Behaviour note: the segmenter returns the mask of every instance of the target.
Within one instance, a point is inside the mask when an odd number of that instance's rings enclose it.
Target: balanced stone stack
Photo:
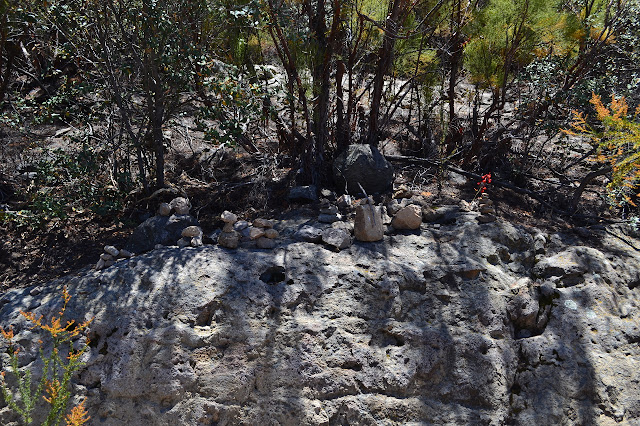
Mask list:
[[[119,250],[115,247],[110,245],[104,246],[104,253],[100,254],[100,258],[95,266],[94,270],[101,270],[109,267],[114,265],[117,260],[130,258],[134,255],[125,249]]]
[[[218,245],[226,248],[235,249],[238,247],[240,237],[238,232],[234,229],[234,225],[237,221],[237,216],[229,211],[224,211],[221,216],[221,218],[225,224],[221,234],[218,238]]]
[[[203,246],[203,233],[202,229],[198,226],[189,226],[184,228],[181,234],[183,236],[178,240],[177,245],[182,248],[187,246],[198,247]]]
[[[487,223],[496,221],[496,213],[493,201],[489,197],[487,193],[483,193],[478,201],[479,205],[479,209],[480,215],[476,219],[481,223]]]
[[[322,223],[331,223],[339,221],[342,219],[342,216],[340,215],[338,207],[327,199],[322,199],[320,206],[320,213],[318,217],[318,221]]]
[[[256,241],[256,246],[261,249],[273,249],[276,245],[275,239],[277,239],[279,235],[278,231],[274,229],[274,222],[266,219],[259,218],[254,220],[249,233],[251,239]]]

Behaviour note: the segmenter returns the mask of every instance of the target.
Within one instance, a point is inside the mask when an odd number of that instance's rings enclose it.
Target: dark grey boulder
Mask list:
[[[346,183],[347,191],[351,194],[360,196],[362,195],[358,184],[359,182],[368,194],[381,193],[386,191],[392,188],[394,175],[391,163],[387,161],[378,149],[367,144],[353,144],[348,147],[346,151],[340,154],[335,160],[333,165],[334,175],[339,185]]]
[[[154,249],[157,244],[168,245],[175,245],[181,237],[181,233],[183,229],[189,226],[199,226],[199,222],[191,215],[173,215],[169,216],[155,216],[146,220],[136,228],[131,236],[125,245],[125,249],[134,253],[142,253]]]
[[[318,201],[317,188],[315,185],[311,185],[307,186],[299,186],[291,188],[291,189],[288,195],[288,200],[290,201],[302,203],[312,203]]]

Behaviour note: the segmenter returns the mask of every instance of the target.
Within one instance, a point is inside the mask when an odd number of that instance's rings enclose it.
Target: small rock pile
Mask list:
[[[274,221],[261,218],[255,219],[251,225],[247,221],[241,220],[239,221],[236,215],[226,210],[220,217],[225,223],[223,230],[218,237],[218,245],[226,248],[235,249],[239,246],[240,241],[255,241],[256,247],[263,249],[270,249],[274,248],[276,244],[276,240],[279,236],[278,230],[273,229],[275,224]]]
[[[487,193],[482,193],[478,201],[479,205],[479,209],[480,215],[475,219],[480,223],[488,223],[496,221],[496,213],[493,201],[489,197]]]
[[[100,258],[94,268],[96,270],[101,270],[109,267],[114,265],[118,260],[131,258],[133,254],[125,249],[119,250],[115,247],[110,245],[104,246],[104,253],[100,254]]]
[[[202,229],[198,226],[191,225],[183,229],[181,235],[183,236],[178,240],[177,244],[180,248],[190,246],[195,247],[199,247],[203,245],[203,233]]]
[[[256,242],[256,246],[261,249],[273,249],[276,245],[275,239],[277,239],[279,235],[277,230],[273,229],[274,223],[273,221],[261,218],[258,218],[253,221],[252,226],[249,227],[249,237]]]
[[[325,198],[320,201],[320,213],[318,217],[318,221],[322,223],[333,223],[342,220],[342,216],[339,212],[338,206],[333,203]]]
[[[238,220],[236,215],[228,211],[224,211],[221,216],[222,221],[225,222],[222,232],[218,238],[218,245],[226,248],[235,249],[238,247],[240,239],[240,234],[234,229],[234,225]]]

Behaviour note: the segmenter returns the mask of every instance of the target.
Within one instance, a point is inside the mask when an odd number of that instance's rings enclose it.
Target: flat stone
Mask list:
[[[114,257],[117,257],[119,253],[119,251],[116,247],[108,245],[104,247],[104,251],[110,255]]]
[[[133,254],[130,252],[124,249],[121,249],[119,253],[118,258],[123,258],[125,259],[133,257]]]
[[[233,224],[233,229],[235,229],[237,231],[242,231],[242,230],[247,228],[250,226],[248,222],[244,220],[239,220]]]
[[[334,205],[330,205],[326,207],[320,209],[320,213],[330,215],[337,214],[339,211],[338,207]]]
[[[342,219],[341,215],[336,213],[337,214],[320,214],[318,217],[318,221],[322,223],[332,223],[338,221]]]
[[[272,228],[275,224],[275,222],[271,220],[260,218],[258,218],[253,221],[253,225],[254,227],[265,228]]]
[[[302,203],[310,203],[318,201],[317,188],[313,184],[308,186],[299,186],[291,188],[288,195],[288,200],[290,201]]]
[[[111,260],[115,257],[110,254],[106,253],[102,253],[100,256],[100,259],[104,260],[105,262]]]
[[[492,214],[482,214],[478,216],[477,215],[476,220],[480,223],[488,223],[493,222],[497,220],[496,216]]]

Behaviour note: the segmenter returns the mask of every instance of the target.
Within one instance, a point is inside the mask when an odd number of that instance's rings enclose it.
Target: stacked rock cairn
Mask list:
[[[226,248],[235,249],[239,246],[240,234],[234,229],[234,225],[238,220],[236,215],[228,211],[224,211],[221,216],[222,220],[225,224],[221,233],[218,238],[218,245]]]
[[[176,197],[169,203],[160,203],[158,210],[158,214],[161,216],[169,216],[172,212],[178,215],[188,215],[192,204],[190,202],[187,198],[181,197]]]
[[[227,248],[233,249],[237,248],[242,237],[246,237],[247,240],[254,241],[257,247],[263,249],[271,249],[275,247],[276,243],[275,239],[277,239],[279,235],[278,231],[274,229],[274,222],[270,220],[259,218],[254,220],[251,226],[245,220],[239,221],[236,215],[228,211],[222,213],[221,218],[225,224],[222,231],[218,238],[218,245]]]
[[[275,247],[276,243],[275,239],[278,238],[279,234],[277,230],[273,229],[275,223],[270,220],[258,218],[253,221],[251,228],[249,226],[249,235],[252,240],[255,240],[257,247],[263,249],[271,249]]]
[[[119,250],[115,247],[110,245],[104,246],[104,253],[100,254],[100,258],[94,268],[96,270],[101,270],[109,267],[114,265],[117,260],[132,258],[133,254],[128,251],[123,249]]]
[[[329,200],[325,198],[320,200],[320,209],[318,219],[319,222],[324,223],[333,223],[342,220],[342,217],[337,206]]]
[[[203,233],[202,229],[198,226],[189,226],[184,228],[181,234],[183,236],[178,240],[177,244],[180,248],[189,246],[194,247],[199,247],[203,245]]]
[[[480,216],[477,217],[478,222],[483,223],[487,223],[496,221],[496,213],[493,201],[489,197],[487,193],[482,193],[478,201],[479,207]]]

